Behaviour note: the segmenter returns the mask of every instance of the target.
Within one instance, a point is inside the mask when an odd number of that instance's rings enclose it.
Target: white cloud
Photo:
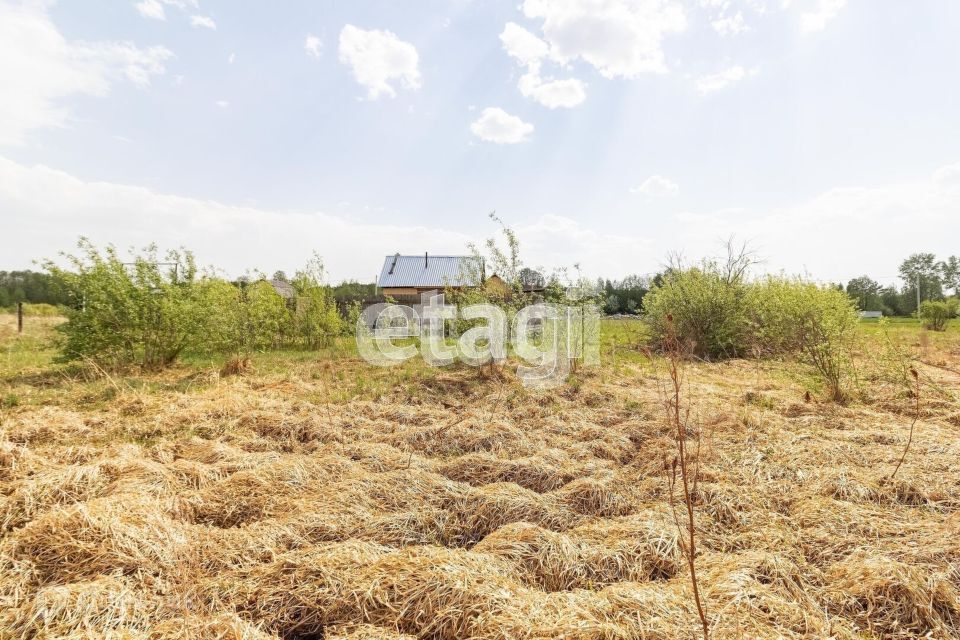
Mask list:
[[[165,20],[166,18],[164,7],[162,3],[157,0],[144,0],[141,2],[136,3],[135,7],[142,17],[159,20]]]
[[[216,30],[216,24],[212,17],[200,15],[192,15],[190,18],[190,23],[193,28],[205,28],[213,30]]]
[[[522,64],[527,65],[538,62],[549,55],[549,47],[546,42],[516,23],[508,22],[501,33],[500,38],[504,49],[510,56],[516,59]]]
[[[696,85],[698,90],[701,94],[705,94],[720,90],[738,82],[745,78],[758,72],[756,68],[748,70],[738,65],[727,68],[717,73],[704,76],[698,79]]]
[[[551,59],[564,63],[580,58],[593,66],[606,78],[634,77],[642,73],[666,71],[662,41],[666,35],[683,31],[686,27],[686,19],[682,4],[672,0],[525,0],[522,7],[527,18],[542,19],[543,38],[549,46]]]
[[[216,103],[217,106],[221,108],[227,108],[230,106],[230,102],[225,100],[218,100]]]
[[[750,30],[743,17],[742,12],[738,12],[731,16],[722,16],[712,21],[711,24],[715,31],[722,36],[735,36]]]
[[[960,190],[944,189],[938,181],[951,172],[950,167],[943,167],[931,176],[912,181],[876,186],[856,186],[831,189],[806,201],[777,208],[771,213],[752,217],[748,212],[687,215],[677,219],[677,225],[689,230],[688,235],[676,239],[672,247],[685,249],[688,255],[702,255],[705,247],[733,233],[752,242],[766,260],[765,269],[775,273],[782,269],[790,273],[808,273],[825,281],[845,280],[866,273],[878,277],[896,273],[896,261],[904,256],[875,248],[905,247],[904,254],[916,250],[930,251],[942,256],[956,253],[955,238],[960,237]],[[855,246],[850,244],[850,238],[856,238]]]
[[[24,143],[29,132],[44,128],[66,126],[71,120],[71,111],[65,103],[68,98],[78,95],[105,96],[114,82],[125,79],[141,87],[149,86],[152,75],[164,74],[164,62],[174,55],[167,48],[159,46],[142,49],[129,42],[82,42],[66,40],[51,20],[45,3],[28,3],[13,5],[0,3],[0,84],[3,88],[3,98],[0,102],[0,145],[15,145]]]
[[[381,30],[364,30],[348,24],[341,31],[339,39],[339,61],[350,67],[357,82],[367,88],[368,99],[376,99],[383,95],[394,97],[397,93],[392,83],[397,80],[405,87],[415,89],[420,87],[419,58],[416,48],[411,44],[401,40],[392,32]]]
[[[518,87],[524,96],[530,98],[551,109],[560,107],[571,108],[580,104],[586,99],[585,85],[580,79],[570,78],[557,80],[552,78],[544,80],[540,73],[542,61],[549,53],[549,47],[544,41],[517,24],[508,22],[500,36],[501,41],[506,52],[521,64],[526,66],[526,72],[519,80]]]
[[[960,162],[942,167],[933,174],[933,182],[940,188],[946,190],[960,190]]]
[[[402,252],[461,253],[474,238],[453,230],[389,224],[371,225],[324,213],[289,213],[158,193],[143,187],[84,180],[44,166],[27,167],[0,156],[0,211],[15,212],[7,232],[4,258],[8,267],[29,267],[32,261],[72,247],[81,233],[99,244],[112,243],[122,248],[156,242],[162,247],[186,246],[196,251],[200,264],[214,264],[235,276],[255,267],[267,272],[297,269],[316,249],[325,259],[333,278],[369,278],[381,265],[373,257]],[[960,176],[959,162],[916,181],[879,186],[832,189],[816,197],[757,216],[742,208],[671,217],[665,231],[645,233],[643,238],[620,232],[608,234],[596,231],[599,226],[556,215],[543,215],[530,223],[516,226],[526,264],[550,267],[582,263],[586,274],[612,277],[652,270],[670,250],[683,249],[691,258],[714,253],[717,240],[733,233],[752,242],[768,262],[763,266],[770,272],[810,273],[825,280],[846,280],[866,272],[879,276],[895,273],[895,257],[874,247],[911,246],[943,255],[956,254],[955,239],[960,236],[960,190],[943,188]]]
[[[320,38],[311,34],[308,34],[305,40],[304,49],[309,56],[318,59],[321,57],[322,49],[322,42]]]
[[[59,251],[73,249],[80,234],[99,244],[113,243],[122,249],[154,243],[169,248],[184,246],[195,251],[200,264],[217,266],[235,277],[254,267],[269,273],[280,268],[291,272],[305,263],[315,250],[323,256],[333,278],[369,278],[380,269],[382,256],[399,251],[417,253],[427,248],[433,253],[462,254],[471,238],[455,231],[401,224],[365,224],[325,213],[294,213],[225,204],[213,201],[162,194],[143,187],[84,180],[44,166],[26,167],[0,156],[0,210],[17,212],[13,231],[5,237],[10,246],[4,249],[5,266],[20,265],[27,268],[34,259],[54,258]]]
[[[552,109],[560,107],[571,108],[580,104],[586,99],[585,84],[578,79],[572,78],[557,80],[550,79],[545,81],[540,77],[538,68],[534,68],[520,78],[518,86],[522,94],[526,97],[532,98],[542,105]]]
[[[480,117],[470,125],[471,131],[478,137],[483,140],[500,144],[514,144],[526,141],[534,129],[533,125],[525,122],[518,117],[509,114],[499,107],[487,107],[482,111]]]
[[[679,192],[679,186],[674,182],[666,178],[659,175],[653,175],[643,181],[639,186],[629,189],[633,193],[638,193],[650,197],[655,197],[659,198],[676,196]]]
[[[80,234],[100,245],[111,243],[122,249],[156,243],[163,249],[184,246],[194,251],[200,265],[212,265],[235,277],[255,268],[268,273],[281,269],[291,272],[303,265],[316,250],[323,258],[333,281],[349,278],[369,281],[381,266],[382,257],[396,252],[450,254],[466,253],[468,243],[482,240],[454,230],[403,224],[367,224],[354,221],[344,214],[284,212],[159,193],[143,187],[78,179],[70,174],[42,166],[28,167],[0,157],[0,210],[18,212],[4,255],[7,267],[29,267],[33,260],[56,257],[57,252],[74,248]],[[636,264],[639,251],[647,251],[651,265],[661,250],[652,241],[620,233],[600,233],[568,217],[547,214],[517,228],[526,265],[550,268],[581,263],[588,274],[621,275],[625,264]]]
[[[846,5],[846,0],[817,0],[817,5],[814,10],[803,12],[800,17],[800,27],[802,32],[813,32],[823,30],[830,21],[833,20]]]
[[[228,64],[232,64],[234,63],[236,58],[236,54],[233,52],[231,52],[228,57],[227,62],[228,60]]]
[[[134,6],[142,17],[162,21],[166,19],[165,7],[173,7],[183,11],[189,8],[197,8],[197,0],[143,0],[134,4]]]

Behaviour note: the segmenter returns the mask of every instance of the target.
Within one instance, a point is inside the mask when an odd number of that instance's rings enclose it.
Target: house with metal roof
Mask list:
[[[460,289],[478,286],[484,281],[484,267],[482,259],[472,256],[430,255],[426,252],[421,256],[402,255],[398,254],[386,256],[377,284],[383,295],[391,297],[399,301],[419,301],[421,293],[433,291],[442,291],[446,288]]]

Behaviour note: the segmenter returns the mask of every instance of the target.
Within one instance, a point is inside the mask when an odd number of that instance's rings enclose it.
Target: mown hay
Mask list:
[[[75,636],[84,633],[124,633],[141,632],[149,628],[160,610],[160,605],[151,595],[140,591],[129,580],[116,576],[101,576],[91,580],[44,587],[39,590],[29,602],[11,612],[8,629],[13,637],[34,638]]]
[[[165,574],[176,567],[179,555],[189,543],[186,530],[167,516],[165,505],[150,497],[125,499],[100,498],[50,512],[29,523],[15,533],[10,540],[13,557],[28,559],[36,569],[41,584],[74,580],[119,572],[135,574],[147,577]]]
[[[329,640],[416,640],[416,636],[406,634],[396,631],[373,625],[365,624],[355,624],[328,628],[325,632],[325,637]]]
[[[826,572],[828,600],[836,612],[849,616],[868,632],[889,637],[905,637],[926,636],[955,637],[960,635],[960,596],[945,574],[926,567],[908,565],[888,557],[860,552],[830,566]]]

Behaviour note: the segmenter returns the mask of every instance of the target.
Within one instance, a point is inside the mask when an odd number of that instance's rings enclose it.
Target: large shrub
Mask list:
[[[262,280],[241,287],[223,280],[209,278],[199,284],[206,315],[206,349],[211,352],[232,355],[249,355],[253,352],[266,350],[280,346],[290,331],[291,317],[284,300],[270,283]]]
[[[740,277],[729,277],[714,262],[706,262],[697,267],[668,270],[660,284],[654,286],[644,299],[645,317],[656,343],[662,347],[674,331],[684,347],[699,357],[711,359],[745,355],[746,341],[748,288]],[[667,319],[672,316],[672,325]]]
[[[708,262],[696,267],[670,270],[645,298],[646,318],[656,345],[662,348],[672,348],[671,341],[675,337],[683,349],[703,358],[776,356],[794,354],[803,362],[813,367],[823,379],[831,396],[839,400],[843,394],[843,380],[848,364],[849,344],[858,322],[855,304],[843,291],[796,279],[778,277],[757,281],[746,281],[741,274]]]
[[[844,377],[849,364],[850,343],[859,321],[854,301],[842,291],[797,279],[770,278],[751,285],[748,334],[753,342],[752,352],[759,354],[776,355],[795,352],[802,361],[814,368],[823,379],[831,396],[837,400],[842,399]]]
[[[296,291],[296,305],[292,325],[296,337],[304,342],[307,347],[312,348],[328,344],[337,336],[344,333],[344,322],[339,313],[330,287],[325,284],[325,271],[323,263],[319,256],[315,256],[305,268],[298,272],[291,283]]]
[[[170,365],[183,351],[203,342],[204,307],[196,285],[198,278],[193,256],[188,252],[169,252],[161,262],[154,245],[127,262],[120,258],[115,248],[109,246],[102,252],[86,240],[80,240],[80,255],[65,255],[70,268],[63,268],[50,261],[44,266],[69,296],[72,304],[67,314],[68,321],[58,327],[62,334],[61,351],[63,360],[89,359],[105,366],[137,364],[145,368],[158,368]]]
[[[956,310],[954,306],[947,302],[941,301],[925,301],[920,304],[918,315],[925,329],[936,331],[944,331],[949,321],[955,314]]]

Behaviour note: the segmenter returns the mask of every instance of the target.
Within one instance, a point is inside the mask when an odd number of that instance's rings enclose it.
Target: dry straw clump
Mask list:
[[[158,640],[375,639],[565,639],[616,640],[684,638],[702,635],[681,538],[669,503],[663,458],[676,452],[675,436],[658,417],[662,403],[648,365],[622,365],[616,374],[582,372],[580,392],[529,395],[503,380],[481,380],[468,370],[421,383],[414,403],[405,389],[376,399],[325,403],[340,368],[350,377],[384,375],[347,359],[337,366],[271,375],[260,372],[203,381],[157,393],[126,393],[90,406],[22,406],[5,413],[0,428],[0,639],[95,638]],[[713,638],[960,638],[960,470],[960,434],[954,418],[960,411],[960,348],[939,353],[948,368],[917,365],[926,396],[909,453],[894,479],[885,478],[902,455],[914,413],[898,389],[882,387],[865,404],[806,403],[799,372],[738,362],[686,364],[684,393],[700,427],[699,467],[691,496],[697,527],[696,567]]]

